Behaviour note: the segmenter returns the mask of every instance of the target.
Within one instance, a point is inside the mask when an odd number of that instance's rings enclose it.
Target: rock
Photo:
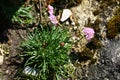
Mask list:
[[[75,24],[75,22],[70,23],[74,26]]]
[[[31,67],[28,66],[24,68],[23,72],[25,75],[29,75],[36,76],[37,74],[37,73],[36,69],[34,69]]]
[[[67,19],[71,17],[69,16],[72,16],[72,13],[70,9],[63,9],[62,15],[60,21],[63,22],[67,20]]]
[[[88,18],[92,19],[90,20],[94,22],[96,20],[96,16],[95,16],[92,14],[93,10],[91,9],[93,9],[92,5],[92,1],[88,0],[82,0],[81,4],[80,4],[77,6],[72,8],[73,16],[77,18],[77,23],[79,23],[80,27],[84,27],[84,26],[86,23],[88,19]]]
[[[89,80],[94,80],[92,79],[98,80],[97,78],[101,78],[99,80],[120,80],[120,76],[119,78],[120,74],[120,37],[119,39],[109,40],[106,46],[101,49],[100,53],[100,57],[99,62],[100,64],[95,65],[91,65],[89,68],[89,72],[88,74]]]

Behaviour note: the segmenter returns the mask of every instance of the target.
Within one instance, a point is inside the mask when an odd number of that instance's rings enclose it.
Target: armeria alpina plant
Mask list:
[[[93,28],[85,27],[83,30],[83,31],[86,36],[86,38],[87,40],[91,40],[94,36],[95,32]]]
[[[26,61],[24,65],[24,67],[26,67],[28,66],[36,70],[37,74],[34,76],[34,80],[36,79],[39,80],[55,80],[53,79],[57,80],[61,78],[59,77],[62,76],[65,74],[63,67],[63,65],[67,63],[69,58],[68,54],[67,54],[69,50],[71,45],[69,41],[69,33],[68,35],[67,30],[62,29],[59,27],[54,26],[50,27],[52,26],[46,27],[47,26],[43,27],[41,25],[41,28],[38,28],[34,30],[34,32],[29,35],[28,38],[25,38],[25,42],[24,40],[21,45],[23,53],[21,55]]]

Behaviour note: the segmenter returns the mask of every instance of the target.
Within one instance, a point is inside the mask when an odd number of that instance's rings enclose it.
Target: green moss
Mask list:
[[[110,39],[115,38],[115,35],[116,37],[119,32],[120,26],[120,8],[118,8],[115,13],[117,14],[115,15],[108,21],[107,26],[107,37]]]

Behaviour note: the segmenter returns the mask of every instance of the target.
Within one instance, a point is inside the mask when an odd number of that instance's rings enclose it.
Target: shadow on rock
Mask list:
[[[0,42],[4,42],[5,39],[5,43],[8,39],[7,36],[5,32],[6,32],[9,27],[10,29],[11,24],[10,26],[11,22],[11,18],[12,18],[14,14],[25,1],[26,0],[0,0]]]

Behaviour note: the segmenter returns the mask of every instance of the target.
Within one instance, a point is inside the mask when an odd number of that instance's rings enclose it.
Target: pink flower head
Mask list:
[[[49,5],[48,6],[48,12],[51,16],[54,12],[54,10],[53,6]]]
[[[51,14],[53,15],[49,15],[49,17],[50,21],[54,24],[57,24],[58,22],[58,21],[55,15]]]
[[[54,13],[54,9],[53,6],[49,5],[48,4],[48,9],[49,17],[50,21],[54,24],[57,24],[58,23],[58,19],[57,21],[56,16],[52,13]]]
[[[94,32],[95,34],[94,29],[90,28],[87,28],[87,27],[83,29],[84,34],[85,32],[86,38],[87,40],[91,40],[94,36]]]

